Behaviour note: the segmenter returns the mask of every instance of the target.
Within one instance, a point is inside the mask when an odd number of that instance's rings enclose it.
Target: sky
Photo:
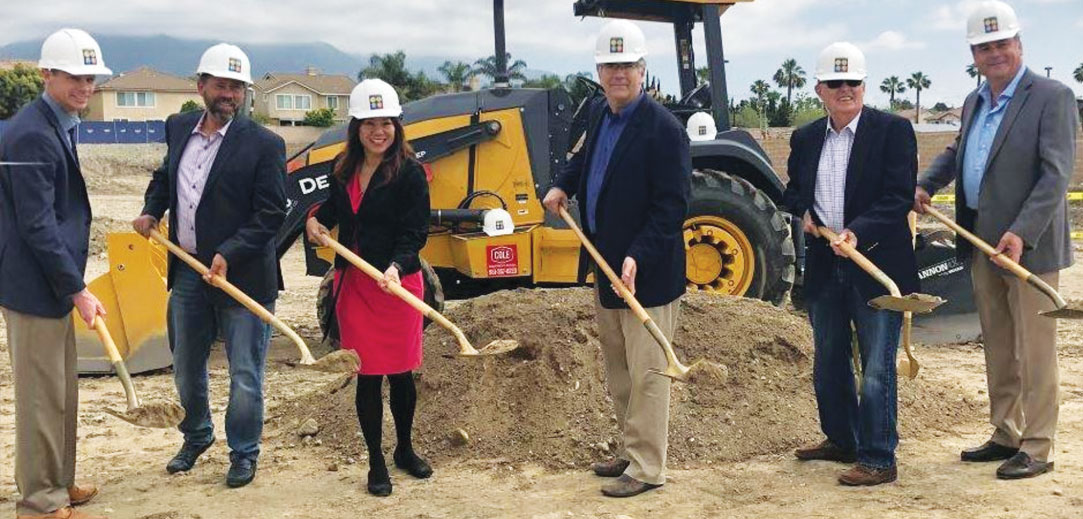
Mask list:
[[[492,0],[184,0],[3,0],[0,4],[0,45],[27,39],[38,39],[63,26],[75,26],[93,33],[136,35],[164,34],[184,38],[208,38],[234,42],[326,42],[347,52],[365,55],[403,50],[410,56],[435,56],[470,62],[493,53]],[[957,107],[975,85],[964,69],[972,61],[965,39],[965,17],[978,0],[757,0],[733,6],[721,17],[729,88],[734,99],[749,98],[749,86],[757,79],[769,80],[784,59],[795,58],[811,81],[802,91],[810,94],[816,56],[823,47],[835,41],[852,41],[867,54],[869,66],[868,104],[887,105],[887,97],[877,87],[886,76],[905,78],[919,70],[932,79],[931,88],[922,92],[922,106],[941,101]],[[505,0],[508,51],[534,68],[561,74],[593,70],[593,42],[604,20],[593,18],[580,19],[572,16],[572,0]],[[1021,20],[1025,63],[1041,75],[1051,65],[1052,77],[1070,85],[1082,97],[1083,85],[1073,80],[1072,71],[1083,63],[1083,0],[1011,0]],[[664,92],[678,91],[672,27],[657,23],[640,23],[648,38],[648,69],[661,80]],[[701,26],[697,26],[694,35],[698,63],[705,61]]]

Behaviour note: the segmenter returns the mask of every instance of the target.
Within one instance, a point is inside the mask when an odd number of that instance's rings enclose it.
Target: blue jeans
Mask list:
[[[270,326],[244,307],[214,305],[209,298],[210,287],[199,274],[186,265],[178,265],[168,307],[169,336],[173,357],[175,383],[186,417],[179,426],[186,443],[205,444],[215,440],[209,405],[207,363],[213,342],[219,337],[224,339],[230,374],[230,394],[225,423],[227,440],[231,451],[231,459],[241,457],[254,460],[258,458],[262,431],[264,406],[262,390],[267,349],[271,333]],[[262,304],[273,313],[274,302]]]
[[[895,466],[895,450],[898,444],[897,415],[896,354],[901,331],[902,313],[871,308],[840,264],[836,267],[831,279],[809,303],[809,314],[814,333],[815,352],[814,367],[814,384],[822,430],[829,441],[841,448],[856,452],[858,463],[878,470]],[[852,335],[851,322],[856,330],[863,376],[859,395],[855,387],[855,379],[852,367]]]

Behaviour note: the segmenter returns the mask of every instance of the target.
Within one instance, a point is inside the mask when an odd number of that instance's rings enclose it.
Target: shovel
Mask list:
[[[926,212],[949,227],[984,253],[993,258],[999,256],[1001,262],[1005,264],[1008,270],[1019,278],[1035,287],[1050,299],[1056,308],[1050,311],[1041,312],[1040,315],[1054,318],[1083,319],[1083,303],[1075,301],[1067,303],[1059,293],[1045,282],[1020,265],[996,250],[986,242],[964,228],[928,204],[924,204],[924,208]]]
[[[221,276],[216,275],[211,278],[210,284],[222,290],[239,302],[261,319],[264,323],[269,323],[286,336],[294,343],[300,352],[301,356],[300,364],[314,370],[333,373],[342,372],[356,372],[359,366],[359,360],[353,351],[342,350],[329,354],[316,361],[312,356],[306,344],[293,330],[269,311]],[[172,253],[202,275],[210,272],[208,268],[156,230],[152,229],[149,235],[164,246]]]
[[[678,360],[670,342],[642,306],[624,284],[585,235],[565,208],[562,205],[559,209],[559,214],[573,231],[618,292],[662,349],[665,355],[667,364],[665,371],[650,370],[653,373],[665,376],[678,381],[686,382],[695,379],[700,374],[690,372],[706,372],[718,366],[699,360],[695,361],[691,366],[685,366]]]
[[[484,346],[480,350],[473,347],[460,328],[399,284],[389,283],[388,290],[418,311],[425,317],[439,324],[453,334],[458,342],[459,348],[458,357],[472,357],[501,354],[507,353],[519,347],[518,341],[507,339],[495,340]],[[376,280],[383,280],[383,273],[328,235],[320,232],[319,239],[323,246],[329,247],[367,275]]]
[[[872,307],[877,309],[903,312],[902,341],[907,358],[899,363],[898,372],[912,379],[916,377],[920,366],[913,354],[910,343],[910,328],[913,312],[926,313],[931,311],[945,302],[942,298],[925,294],[915,293],[902,296],[895,282],[863,255],[846,242],[841,242],[839,246],[849,259],[855,263],[888,289],[890,294],[876,297],[867,303]],[[835,241],[838,236],[832,230],[821,226],[819,230],[820,234],[830,241]]]
[[[127,409],[124,413],[105,408],[105,412],[135,425],[153,428],[171,428],[179,425],[185,416],[184,409],[172,402],[154,402],[143,405],[137,395],[131,377],[102,317],[99,315],[94,318],[94,328],[100,339],[117,375],[121,382],[125,392],[127,401]]]

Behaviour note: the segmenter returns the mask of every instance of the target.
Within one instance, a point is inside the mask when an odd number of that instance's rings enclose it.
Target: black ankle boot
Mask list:
[[[432,475],[433,470],[429,464],[415,453],[412,448],[396,448],[394,455],[394,462],[397,467],[404,470],[412,476],[419,479],[424,479],[428,478]]]
[[[389,496],[392,492],[392,486],[387,468],[381,454],[379,458],[370,458],[370,466],[368,474],[367,490],[371,495],[382,497]]]

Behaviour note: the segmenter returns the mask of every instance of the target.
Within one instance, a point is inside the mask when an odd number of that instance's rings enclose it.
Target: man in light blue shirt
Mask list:
[[[992,95],[989,81],[985,82],[978,90],[979,102],[967,140],[967,145],[964,153],[963,172],[963,185],[967,207],[977,210],[981,185],[992,144],[1006,112],[1007,107],[1014,95],[1020,81],[1027,71],[1026,66],[1021,66],[1010,83],[997,97],[995,102],[991,101]]]

